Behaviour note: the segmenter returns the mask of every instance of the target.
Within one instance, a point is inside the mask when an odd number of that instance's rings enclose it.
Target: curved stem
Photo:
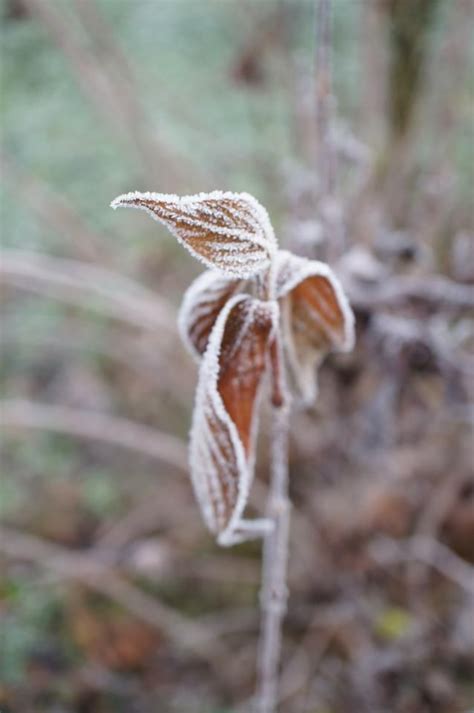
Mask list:
[[[274,713],[277,703],[282,621],[286,611],[287,597],[287,586],[286,581],[290,516],[290,504],[288,496],[288,448],[290,401],[286,388],[284,367],[280,339],[275,344],[272,359],[274,381],[278,381],[278,392],[282,400],[273,400],[271,444],[271,482],[268,509],[268,516],[273,522],[274,528],[264,539],[261,600],[262,614],[262,627],[259,647],[257,709],[258,713]]]

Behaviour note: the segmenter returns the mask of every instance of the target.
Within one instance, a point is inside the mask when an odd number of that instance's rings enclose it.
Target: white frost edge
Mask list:
[[[119,207],[127,207],[142,210],[149,214],[154,220],[165,225],[171,233],[196,259],[204,264],[209,268],[220,272],[225,275],[247,279],[267,269],[271,263],[271,259],[277,249],[277,241],[267,211],[254,196],[245,192],[239,193],[216,190],[209,193],[202,192],[197,194],[181,196],[154,192],[145,192],[133,191],[118,196],[110,203],[110,207],[115,210]],[[135,205],[129,201],[139,199],[163,201],[184,206],[208,199],[217,200],[240,198],[247,202],[255,213],[262,226],[265,237],[265,240],[252,235],[252,239],[257,245],[270,252],[270,257],[260,263],[259,268],[246,270],[245,268],[237,270],[221,268],[194,250],[178,233],[175,229],[158,216],[150,209],[145,206]]]
[[[343,352],[348,352],[353,349],[355,341],[355,319],[354,314],[344,290],[340,282],[331,268],[326,263],[301,257],[284,250],[278,250],[276,258],[276,272],[278,273],[285,261],[291,261],[295,266],[294,273],[277,292],[277,298],[280,299],[287,295],[299,284],[309,277],[317,276],[321,276],[327,279],[334,291],[343,316],[344,326],[344,336],[342,344],[334,345],[331,350]],[[276,277],[276,283],[278,288],[278,277]]]
[[[202,357],[201,353],[197,350],[189,336],[189,317],[198,301],[212,286],[214,282],[218,281],[226,280],[230,283],[233,282],[237,284],[239,280],[228,276],[217,270],[207,270],[196,278],[187,289],[183,297],[181,305],[179,310],[177,322],[180,336],[187,350],[197,363],[200,363]]]
[[[245,452],[236,427],[231,419],[217,390],[216,383],[219,373],[219,355],[226,322],[231,311],[241,300],[251,300],[262,305],[268,304],[271,310],[275,312],[273,303],[263,303],[245,294],[238,294],[230,298],[220,313],[211,332],[206,350],[202,359],[190,434],[190,452],[189,456],[191,476],[196,496],[205,520],[210,530],[215,533],[214,520],[209,503],[203,498],[193,474],[193,461],[195,457],[196,433],[199,428],[198,419],[206,416],[199,413],[201,404],[205,403],[206,394],[208,390],[217,415],[228,427],[231,440],[236,456],[237,465],[240,475],[237,500],[233,512],[225,529],[218,533],[217,542],[222,546],[229,546],[245,539],[245,532],[254,537],[269,531],[270,525],[266,520],[248,521],[242,520],[241,516],[246,505],[253,477],[253,458],[247,463]],[[252,426],[252,435],[256,430],[260,394],[257,395]],[[212,389],[209,389],[208,383],[212,383]],[[276,317],[272,314],[273,322]],[[242,534],[238,534],[239,529]]]

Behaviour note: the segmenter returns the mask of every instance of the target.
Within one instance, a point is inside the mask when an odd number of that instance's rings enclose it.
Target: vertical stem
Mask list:
[[[316,0],[316,70],[315,74],[316,90],[316,142],[315,171],[318,178],[319,210],[324,231],[324,241],[322,258],[330,262],[336,261],[343,251],[345,239],[341,211],[341,204],[336,192],[337,158],[332,131],[336,109],[333,91],[331,56],[332,28],[332,11],[331,0]]]
[[[275,351],[272,359],[274,376],[279,382],[279,393],[284,396],[272,409],[271,456],[271,481],[268,511],[268,517],[272,519],[275,528],[264,539],[261,600],[262,614],[262,624],[260,644],[259,648],[257,709],[258,713],[274,713],[277,705],[282,621],[286,610],[287,598],[287,586],[286,582],[290,510],[290,503],[288,497],[288,446],[290,403],[286,388],[284,366],[282,359],[281,343],[278,339],[275,343]]]
[[[334,188],[334,158],[330,134],[333,105],[331,55],[331,0],[318,0],[316,10],[316,121],[317,145],[316,166],[319,176],[321,193],[325,196],[331,194]]]

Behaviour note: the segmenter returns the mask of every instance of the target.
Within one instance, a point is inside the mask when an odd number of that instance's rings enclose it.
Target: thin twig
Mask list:
[[[279,393],[283,395],[283,403],[279,406],[274,406],[272,410],[271,459],[272,476],[268,510],[268,515],[274,524],[273,530],[267,535],[264,541],[261,603],[263,619],[258,661],[259,685],[257,700],[257,713],[271,713],[275,712],[278,695],[278,680],[282,632],[282,622],[287,606],[287,585],[286,581],[290,516],[290,505],[288,497],[288,447],[290,404],[283,365],[281,343],[277,342],[277,355],[280,365],[278,372],[280,383]]]
[[[3,427],[21,427],[47,430],[105,442],[144,454],[180,470],[187,471],[187,459],[186,448],[180,439],[144,425],[126,419],[113,417],[91,411],[41,404],[26,400],[16,399],[0,401],[0,422]]]

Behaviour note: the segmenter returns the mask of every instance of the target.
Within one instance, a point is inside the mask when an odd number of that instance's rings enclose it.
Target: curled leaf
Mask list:
[[[229,298],[237,292],[242,284],[241,280],[232,279],[216,271],[207,270],[192,283],[184,295],[178,318],[178,323],[182,339],[191,354],[199,360],[205,351],[211,331],[221,310]]]
[[[293,255],[285,250],[277,253],[276,290],[281,305],[285,334],[286,352],[293,382],[299,395],[306,401],[313,401],[317,393],[316,368],[330,350],[351,351],[354,341],[354,317],[348,301],[340,284],[333,272],[326,264]]]
[[[248,496],[253,474],[259,396],[267,362],[268,347],[277,317],[277,303],[262,302],[246,295],[235,295],[224,306],[213,327],[201,365],[191,433],[190,455],[191,475],[196,495],[209,529],[218,536],[218,542],[225,546],[245,539],[249,532],[257,532],[267,526],[266,521],[243,521],[242,515]]]
[[[111,204],[112,208],[123,207],[131,207],[145,210],[155,219],[165,224],[176,238],[198,259],[211,268],[217,269],[227,275],[238,278],[247,278],[260,272],[268,267],[276,247],[275,237],[266,211],[254,197],[246,193],[215,192],[180,197],[172,194],[146,193],[133,192],[119,196]]]

